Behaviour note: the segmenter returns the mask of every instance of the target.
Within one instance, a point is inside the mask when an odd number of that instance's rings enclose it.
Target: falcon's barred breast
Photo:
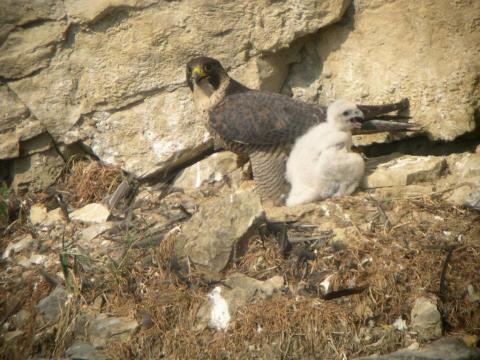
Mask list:
[[[277,203],[284,201],[289,191],[289,186],[285,179],[286,163],[292,144],[311,127],[326,120],[326,108],[296,100],[285,95],[250,89],[231,78],[217,59],[205,57],[200,57],[190,60],[186,66],[187,83],[192,92],[195,105],[216,141],[229,150],[250,157],[254,179],[258,190],[263,200],[271,200]],[[404,100],[398,103],[376,106],[358,106],[368,120],[392,111],[402,110],[408,106],[408,101]],[[392,122],[380,122],[370,123],[369,127],[383,131],[382,124],[387,125]],[[396,130],[410,128],[410,124],[394,122]]]

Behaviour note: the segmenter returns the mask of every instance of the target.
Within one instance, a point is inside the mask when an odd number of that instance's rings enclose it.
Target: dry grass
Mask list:
[[[102,352],[110,359],[341,359],[369,354],[389,352],[410,344],[414,336],[394,330],[391,324],[400,316],[408,321],[414,300],[420,295],[438,295],[444,300],[438,303],[447,323],[446,334],[480,334],[480,305],[467,301],[466,286],[471,283],[480,291],[480,217],[478,213],[453,207],[431,197],[410,199],[374,198],[361,194],[330,202],[341,210],[327,218],[330,222],[349,229],[346,233],[346,246],[334,246],[329,242],[309,242],[296,244],[289,258],[283,258],[278,249],[276,235],[268,233],[266,237],[254,235],[244,256],[225,271],[225,276],[237,271],[262,280],[275,275],[284,276],[287,286],[284,292],[269,300],[260,300],[242,307],[235,313],[227,331],[217,333],[212,330],[194,331],[196,314],[212,287],[204,282],[193,268],[185,279],[171,269],[176,232],[171,230],[158,246],[138,248],[129,246],[143,236],[142,228],[130,229],[124,240],[128,243],[123,258],[115,263],[108,259],[90,259],[91,263],[79,269],[73,299],[52,334],[44,337],[41,344],[25,343],[25,351],[3,348],[4,358],[19,359],[33,353],[48,357],[61,356],[72,340],[71,331],[78,322],[78,314],[92,305],[96,298],[103,296],[106,300],[101,311],[116,316],[134,316],[142,326],[129,342],[111,342]],[[74,204],[98,200],[113,190],[120,174],[97,163],[80,163],[72,165],[71,175],[63,180]],[[289,226],[289,238],[313,237],[319,234],[327,219],[319,208],[300,216],[300,223],[318,226],[304,228]],[[327,301],[321,299],[318,284],[330,274],[334,290],[366,285],[367,289],[360,294]],[[441,273],[449,248],[456,245],[447,267],[444,294],[439,294]],[[30,309],[49,288],[42,282],[36,286]],[[2,311],[18,289],[12,286],[5,295],[9,301],[0,304]],[[303,251],[316,254],[309,260],[299,256]],[[82,279],[96,279],[88,286],[82,286]],[[102,191],[92,192],[91,187],[103,187]],[[351,221],[346,221],[341,213],[347,214]],[[30,335],[39,331],[32,326]]]
[[[98,161],[93,161],[89,159],[72,159],[67,166],[66,171],[59,184],[59,189],[64,195],[65,201],[74,207],[78,207],[93,202],[98,202],[104,199],[113,193],[122,180],[122,173],[120,168],[103,164]]]

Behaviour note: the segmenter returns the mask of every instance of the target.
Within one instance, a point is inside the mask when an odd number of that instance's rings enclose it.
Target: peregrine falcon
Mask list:
[[[365,166],[362,156],[351,151],[352,139],[351,129],[360,128],[363,120],[363,113],[351,102],[344,100],[337,100],[327,108],[327,121],[311,128],[303,135],[296,140],[287,162],[286,169],[286,178],[291,185],[291,189],[285,205],[291,206],[336,196],[350,195],[357,188],[364,174]]]
[[[192,92],[195,105],[210,133],[214,136],[216,144],[236,153],[249,156],[251,162],[253,174],[257,189],[263,200],[271,200],[278,204],[284,201],[290,189],[285,179],[286,163],[292,144],[311,127],[326,120],[326,108],[302,102],[281,94],[261,91],[251,89],[232,79],[218,60],[207,57],[197,57],[188,62],[186,66],[186,80]],[[359,106],[367,121],[380,115],[393,111],[402,110],[409,106],[406,99],[398,103],[379,106]],[[378,122],[369,124],[371,129],[386,129]],[[408,128],[408,124],[401,124],[400,128]]]

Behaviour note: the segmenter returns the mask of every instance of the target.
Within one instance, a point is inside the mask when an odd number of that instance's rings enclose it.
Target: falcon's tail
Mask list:
[[[286,169],[286,161],[288,156],[284,147],[279,146],[274,149],[266,149],[256,150],[250,153],[249,155],[251,162],[254,179],[256,184],[256,188],[262,199],[262,201],[271,201],[276,205],[280,205],[284,203],[289,191],[289,185],[285,179]]]
[[[381,105],[357,105],[358,108],[363,112],[365,120],[371,120],[377,118],[382,115],[395,111],[399,112],[405,110],[409,108],[409,101],[406,97],[399,102]]]

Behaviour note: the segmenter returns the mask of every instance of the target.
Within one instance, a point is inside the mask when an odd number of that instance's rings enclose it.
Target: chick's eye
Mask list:
[[[349,115],[349,111],[344,111],[343,114],[343,116],[348,116]]]

